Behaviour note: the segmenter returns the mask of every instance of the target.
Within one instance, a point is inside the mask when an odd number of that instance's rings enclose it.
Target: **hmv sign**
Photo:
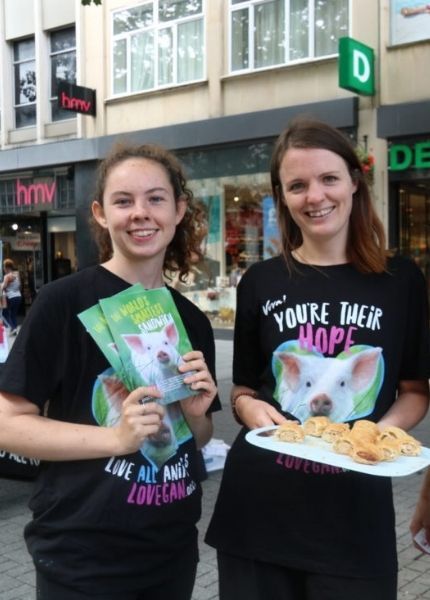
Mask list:
[[[39,182],[32,182],[16,179],[15,184],[15,197],[17,206],[33,206],[41,210],[48,210],[55,207],[56,193],[56,180]]]
[[[96,116],[96,91],[89,88],[63,82],[58,83],[58,104],[61,109],[93,116]]]

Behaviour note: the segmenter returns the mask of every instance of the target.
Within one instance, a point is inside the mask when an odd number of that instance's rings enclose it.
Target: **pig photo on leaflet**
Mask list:
[[[189,437],[189,431],[184,431],[182,415],[178,403],[173,403],[165,407],[166,412],[159,431],[147,438],[140,449],[141,453],[157,470],[174,455],[179,444],[178,440],[182,440]],[[99,376],[93,391],[93,414],[99,425],[110,427],[115,426],[120,417],[122,404],[129,393],[127,389],[113,369],[109,369]]]
[[[291,414],[302,422],[312,416],[326,416],[336,423],[362,418],[371,413],[374,407],[382,384],[384,373],[384,362],[381,348],[362,345],[353,346],[334,357],[326,357],[317,350],[309,350],[300,346],[298,340],[291,340],[280,345],[273,354],[272,369],[276,381],[275,398],[281,406],[282,410]]]
[[[176,347],[180,336],[173,320],[161,330],[142,333],[121,334],[123,339],[129,349],[132,364],[141,377],[145,385],[154,385],[163,392],[163,405],[183,397],[183,389],[177,399],[174,395],[175,389],[171,389],[171,382],[180,377],[178,367],[183,361]]]

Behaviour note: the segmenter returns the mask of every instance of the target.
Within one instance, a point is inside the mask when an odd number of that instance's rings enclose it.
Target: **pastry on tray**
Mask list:
[[[374,465],[382,461],[383,455],[382,450],[375,443],[365,442],[356,442],[353,447],[351,458],[356,462],[370,465]]]
[[[390,461],[394,460],[399,457],[401,453],[400,446],[397,440],[393,440],[386,438],[377,442],[377,446],[381,449],[382,453],[382,460],[386,461]]]
[[[303,442],[305,437],[304,431],[300,424],[296,421],[287,421],[279,426],[277,430],[275,431],[274,436],[276,438],[280,441],[289,442]]]
[[[321,437],[324,430],[331,422],[329,418],[324,416],[313,416],[315,417],[310,417],[304,422],[303,427],[305,434],[317,437]]]
[[[323,440],[329,443],[334,443],[334,441],[346,433],[350,432],[350,426],[346,423],[330,423],[324,430],[321,436]]]

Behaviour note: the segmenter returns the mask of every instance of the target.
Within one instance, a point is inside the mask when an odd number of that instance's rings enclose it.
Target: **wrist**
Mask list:
[[[251,391],[242,391],[235,394],[231,396],[231,407],[233,415],[237,423],[241,425],[245,425],[241,419],[240,414],[240,406],[245,398],[252,399],[256,399],[258,395],[257,392],[249,390]]]

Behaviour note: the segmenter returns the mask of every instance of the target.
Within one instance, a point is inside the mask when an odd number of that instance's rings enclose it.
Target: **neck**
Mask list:
[[[301,246],[294,250],[292,252],[293,257],[299,262],[312,265],[321,266],[330,266],[340,264],[344,264],[348,262],[345,248],[341,251],[337,248],[332,248],[329,246],[319,245],[317,249],[311,246],[302,244]]]
[[[102,266],[130,284],[141,283],[145,289],[153,289],[165,286],[162,269],[162,265],[155,265],[150,262],[152,261],[140,261],[135,264],[130,263],[129,261],[123,262],[114,257],[102,264]]]

